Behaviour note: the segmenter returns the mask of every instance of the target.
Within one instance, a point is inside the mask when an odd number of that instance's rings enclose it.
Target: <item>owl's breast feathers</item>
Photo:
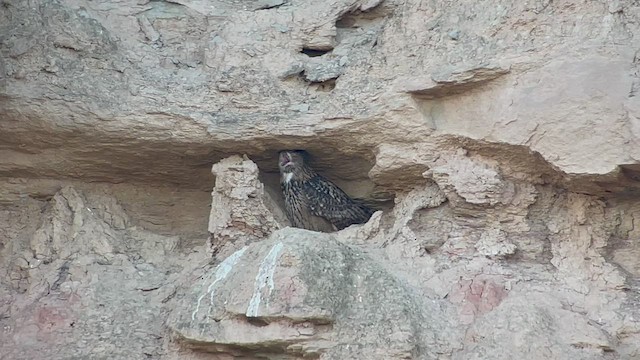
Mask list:
[[[347,194],[334,184],[318,174],[314,175],[305,179],[292,179],[282,184],[288,216],[294,226],[309,228],[307,224],[311,223],[313,219],[308,219],[309,216],[319,217],[329,222],[339,230],[354,224],[366,223],[374,212],[370,207],[350,198]]]

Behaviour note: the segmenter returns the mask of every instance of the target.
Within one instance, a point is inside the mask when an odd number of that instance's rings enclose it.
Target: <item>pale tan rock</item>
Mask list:
[[[438,157],[438,149],[434,147],[402,144],[385,144],[378,145],[376,152],[376,162],[367,175],[379,186],[386,190],[399,191],[406,190],[407,186],[414,186],[424,184],[424,178],[423,173],[427,171],[431,165]]]
[[[109,194],[110,185],[79,184],[78,188],[68,185],[62,188],[47,181],[14,181],[12,185],[3,187],[2,198],[6,195],[5,191],[12,189],[32,195],[41,194],[40,200],[30,197],[17,201],[26,209],[33,208],[33,212],[14,207],[3,207],[0,216],[3,225],[16,232],[0,251],[2,268],[10,271],[0,281],[0,310],[4,314],[0,342],[1,351],[4,356],[15,359],[80,357],[85,358],[130,358],[132,353],[161,354],[162,344],[161,329],[164,321],[157,315],[175,294],[176,272],[186,266],[190,274],[205,256],[189,255],[182,259],[178,236],[162,235],[144,230],[137,225],[139,214],[134,211],[127,213],[116,198]],[[171,208],[162,202],[171,201],[172,194],[167,190],[168,196],[146,201],[147,211],[163,209],[167,215]],[[119,196],[136,200],[136,192],[130,188],[114,186]],[[156,189],[147,188],[138,192],[159,194]],[[92,342],[90,349],[81,346],[82,341]],[[204,246],[206,229],[202,229],[202,241]],[[35,214],[41,219],[32,221]],[[185,193],[183,199],[191,199]],[[184,209],[179,203],[176,208]],[[85,339],[80,342],[71,339]]]
[[[494,359],[533,358],[566,359],[570,358],[591,359],[602,359],[611,349],[611,342],[601,330],[590,324],[586,318],[576,313],[563,309],[559,302],[549,299],[547,295],[535,292],[526,294],[528,296],[513,296],[504,301],[498,309],[503,311],[494,311],[475,323],[467,336],[470,346],[452,358],[457,359],[485,359],[488,352]]]
[[[463,150],[456,154],[441,158],[433,166],[427,176],[432,177],[437,184],[446,192],[453,193],[461,198],[465,202],[472,204],[485,204],[491,206],[498,204],[509,204],[515,194],[514,184],[502,179],[499,173],[488,165],[474,161],[467,156]],[[454,196],[449,196],[450,201],[455,201]]]
[[[51,199],[51,209],[43,225],[36,232],[31,242],[31,249],[36,259],[47,262],[51,262],[56,258],[68,259],[76,255],[78,251],[82,253],[95,253],[102,261],[109,262],[113,261],[115,249],[109,239],[118,237],[114,234],[111,224],[104,220],[112,222],[114,217],[123,218],[124,214],[112,213],[107,213],[110,218],[100,219],[86,203],[82,196],[71,187],[65,187]]]
[[[493,66],[482,66],[466,69],[459,69],[443,70],[439,73],[424,77],[417,77],[400,78],[395,81],[395,88],[399,91],[407,92],[422,99],[431,99],[454,95],[463,93],[480,86],[499,77],[509,73],[509,67]]]
[[[210,249],[211,255],[221,260],[225,258],[244,246],[267,237],[274,231],[282,227],[285,220],[282,212],[276,203],[264,189],[264,185],[258,179],[258,168],[251,160],[237,156],[231,156],[213,165],[212,172],[216,177],[216,184],[212,193],[212,202],[208,230],[210,234]]]
[[[188,291],[171,315],[168,324],[180,342],[195,350],[239,356],[267,352],[275,356],[303,357],[317,356],[321,359],[347,358],[352,359],[400,359],[412,356],[422,359],[436,359],[440,353],[459,340],[459,334],[446,324],[445,316],[450,311],[444,302],[431,301],[416,297],[397,280],[359,250],[340,243],[332,235],[291,228],[276,231],[268,240],[252,244],[237,251],[214,268],[209,268],[201,281]]]
[[[368,343],[394,343],[393,356],[408,358],[588,358],[637,359],[640,330],[638,270],[640,167],[640,65],[637,54],[640,14],[632,2],[524,1],[421,1],[413,0],[259,1],[177,0],[168,1],[6,0],[0,8],[0,331],[0,354],[10,359],[132,359],[233,359],[233,353],[213,355],[172,342],[164,322],[169,312],[179,312],[183,296],[229,256],[249,243],[257,260],[270,254],[264,238],[282,224],[278,215],[277,150],[304,147],[314,156],[314,167],[354,196],[386,201],[368,223],[335,233],[335,239],[367,255],[367,263],[398,283],[414,298],[432,301],[452,311],[420,305],[407,314],[430,314],[423,321],[434,329],[459,328],[435,347],[410,347],[421,342],[406,314],[393,316],[380,328],[348,331],[336,320],[332,332],[346,331],[344,347],[361,333]],[[335,337],[302,344],[290,339],[317,336],[316,327],[290,326],[269,318],[269,337],[240,317],[220,319],[225,338],[247,344],[258,341],[291,342],[287,355],[319,357],[336,343]],[[366,321],[380,295],[367,303],[339,294],[333,296],[354,312],[355,323]],[[207,215],[213,213],[212,230],[224,246],[215,260],[207,252]],[[248,289],[237,289],[237,299],[251,300],[259,265],[254,261]],[[214,182],[209,167],[222,159],[221,184],[209,198]],[[289,284],[301,294],[315,290],[306,282],[294,280]],[[297,319],[322,314],[310,307],[294,313]],[[247,314],[243,304],[220,308],[231,314]],[[227,160],[232,154],[246,154],[253,162],[236,162]],[[322,248],[307,239],[298,249]],[[286,260],[297,270],[305,267],[292,256]],[[371,345],[372,357],[390,354]],[[455,340],[458,333],[470,334],[464,342]],[[247,357],[269,357],[247,350]]]
[[[482,234],[479,241],[474,245],[480,254],[491,257],[506,256],[514,254],[517,250],[517,246],[508,241],[503,231],[492,229],[490,229]]]

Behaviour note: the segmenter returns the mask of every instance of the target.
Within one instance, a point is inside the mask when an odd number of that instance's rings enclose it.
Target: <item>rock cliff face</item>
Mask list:
[[[304,0],[28,0],[1,0],[0,11],[0,358],[20,359],[640,359],[640,120],[640,6],[636,1]],[[315,168],[356,197],[381,204],[369,223],[327,235],[287,227],[277,181],[277,150],[296,148],[310,151]]]

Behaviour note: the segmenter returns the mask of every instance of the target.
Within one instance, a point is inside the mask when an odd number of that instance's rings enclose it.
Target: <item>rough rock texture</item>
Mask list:
[[[46,202],[26,198],[4,208],[0,214],[3,225],[2,262],[3,274],[0,286],[0,308],[3,330],[0,334],[1,352],[6,359],[71,358],[90,358],[99,359],[156,357],[162,353],[163,304],[174,296],[178,271],[191,265],[192,261],[188,255],[177,252],[181,237],[151,232],[137,226],[113,197],[95,188],[87,195],[71,186],[65,186]],[[123,194],[129,189],[118,189]]]
[[[185,296],[168,322],[182,342],[199,351],[270,357],[283,355],[287,358],[316,358],[350,359],[397,358],[435,359],[440,354],[448,353],[453,345],[459,345],[460,335],[445,327],[451,311],[447,302],[432,300],[414,292],[360,251],[343,244],[330,235],[290,228],[274,233],[268,240],[242,248],[227,258],[213,270]]]
[[[640,96],[640,8],[634,0],[591,1],[299,0],[173,0],[169,1],[3,0],[0,11],[0,357],[11,359],[211,359],[296,357],[470,359],[531,358],[558,359],[640,359]],[[314,167],[356,197],[380,202],[382,209],[368,223],[328,235],[284,229],[277,179],[277,149],[303,148],[313,155]],[[277,242],[284,246],[273,258],[275,278],[266,279],[260,270]],[[389,304],[400,295],[406,301],[389,306],[368,324],[376,304]],[[246,316],[258,283],[260,304],[254,316]],[[348,281],[367,293],[361,304]],[[200,311],[188,317],[204,290]],[[347,344],[389,343],[385,348]],[[327,280],[317,287],[308,274]],[[378,280],[390,289],[374,289]],[[248,332],[234,333],[230,324]]]
[[[211,255],[218,259],[224,259],[239,248],[252,242],[260,241],[282,226],[281,224],[286,223],[286,217],[278,204],[269,193],[265,191],[264,185],[260,182],[258,167],[251,160],[238,156],[234,156],[225,159],[213,166],[212,173],[216,178],[216,182],[212,196],[212,203],[208,229],[210,234],[209,242]]]

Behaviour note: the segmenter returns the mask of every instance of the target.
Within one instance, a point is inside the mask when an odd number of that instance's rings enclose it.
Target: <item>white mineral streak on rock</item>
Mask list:
[[[196,307],[192,314],[192,321],[195,320],[197,314],[200,308],[201,301],[207,295],[205,294],[210,294],[210,304],[213,305],[213,298],[215,291],[215,285],[226,277],[237,263],[244,253],[247,248],[247,245],[241,249],[237,251],[226,259],[216,267],[215,272],[215,278],[208,287],[206,292],[201,295],[198,299]]]
[[[253,295],[248,306],[246,314],[247,317],[254,317],[258,316],[259,307],[262,300],[262,291],[265,286],[269,286],[268,294],[270,294],[274,287],[273,277],[278,257],[283,247],[283,243],[279,242],[274,245],[261,264],[257,275]]]

